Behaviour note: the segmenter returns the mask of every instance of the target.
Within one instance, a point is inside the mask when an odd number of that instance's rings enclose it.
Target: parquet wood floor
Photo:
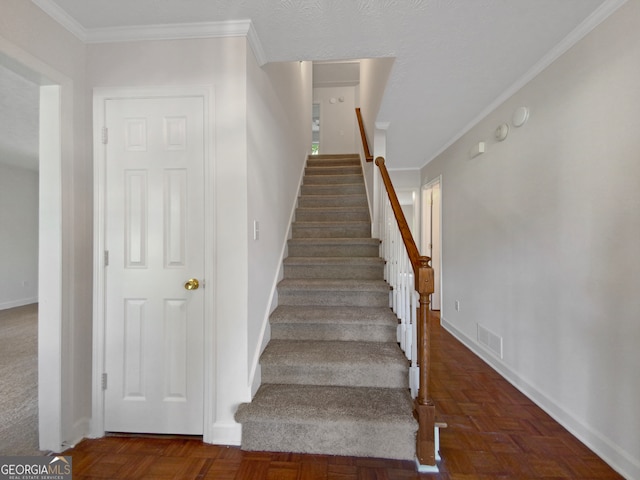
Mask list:
[[[437,420],[446,422],[449,427],[441,431],[440,474],[418,474],[412,462],[365,458],[259,452],[243,452],[239,448],[203,444],[199,438],[172,437],[114,436],[84,441],[64,454],[73,456],[73,480],[95,479],[218,480],[394,480],[425,479],[460,480],[517,479],[618,479],[622,478],[597,456],[476,356],[440,327],[437,315],[432,316],[432,396],[436,406]]]

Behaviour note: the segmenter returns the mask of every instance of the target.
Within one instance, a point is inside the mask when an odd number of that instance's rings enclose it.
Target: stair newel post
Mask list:
[[[429,296],[434,292],[434,275],[433,268],[429,265],[431,258],[421,255],[416,275],[416,288],[420,297],[420,302],[418,310],[417,334],[418,340],[419,389],[415,404],[415,415],[418,421],[418,429],[416,449],[418,460],[421,465],[428,465],[432,466],[436,464],[435,453],[435,408],[429,394],[430,360]]]

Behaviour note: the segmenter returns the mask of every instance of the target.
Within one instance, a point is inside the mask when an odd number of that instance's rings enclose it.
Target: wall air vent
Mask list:
[[[477,339],[478,343],[486,348],[495,355],[502,359],[503,357],[503,338],[493,333],[480,324],[477,324]]]

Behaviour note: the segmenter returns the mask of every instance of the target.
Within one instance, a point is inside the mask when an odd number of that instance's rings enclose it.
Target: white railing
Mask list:
[[[382,242],[380,248],[381,257],[385,260],[384,278],[391,287],[389,305],[399,320],[397,331],[397,340],[410,363],[409,381],[412,397],[417,398],[419,386],[419,373],[417,343],[417,312],[419,305],[419,294],[415,289],[415,278],[413,268],[394,215],[392,207],[387,195],[379,191],[375,202],[379,202],[377,210],[379,216],[377,223],[379,229],[378,234]],[[376,184],[382,186],[382,180],[378,177]],[[380,177],[380,172],[376,168],[375,175]]]

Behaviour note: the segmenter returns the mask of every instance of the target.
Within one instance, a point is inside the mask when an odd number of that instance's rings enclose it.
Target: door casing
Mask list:
[[[442,302],[442,198],[442,177],[438,176],[437,178],[423,185],[422,190],[422,232],[421,251],[425,255],[434,256],[433,250],[428,247],[427,243],[437,244],[436,252],[437,258],[432,258],[432,264],[434,271],[436,283],[430,309],[441,310]],[[427,206],[427,192],[435,187],[439,189],[439,195],[438,204],[434,207],[438,210],[433,214],[433,206]],[[433,228],[433,222],[437,222],[436,229]]]
[[[105,88],[95,89],[93,98],[94,194],[94,276],[93,359],[92,401],[93,413],[91,425],[91,436],[95,438],[104,436],[104,392],[102,386],[102,380],[105,369],[105,219],[105,158],[106,150],[103,143],[103,126],[105,122],[105,101],[112,99],[158,98],[188,96],[202,97],[205,108],[204,129],[205,133],[204,158],[204,214],[207,221],[204,230],[204,241],[206,246],[204,258],[204,277],[207,293],[204,302],[204,385],[203,440],[207,443],[213,436],[212,428],[215,418],[215,364],[214,347],[215,316],[213,293],[215,289],[214,281],[215,229],[214,188],[215,169],[211,135],[212,127],[214,95],[211,87],[145,87],[141,88]]]

